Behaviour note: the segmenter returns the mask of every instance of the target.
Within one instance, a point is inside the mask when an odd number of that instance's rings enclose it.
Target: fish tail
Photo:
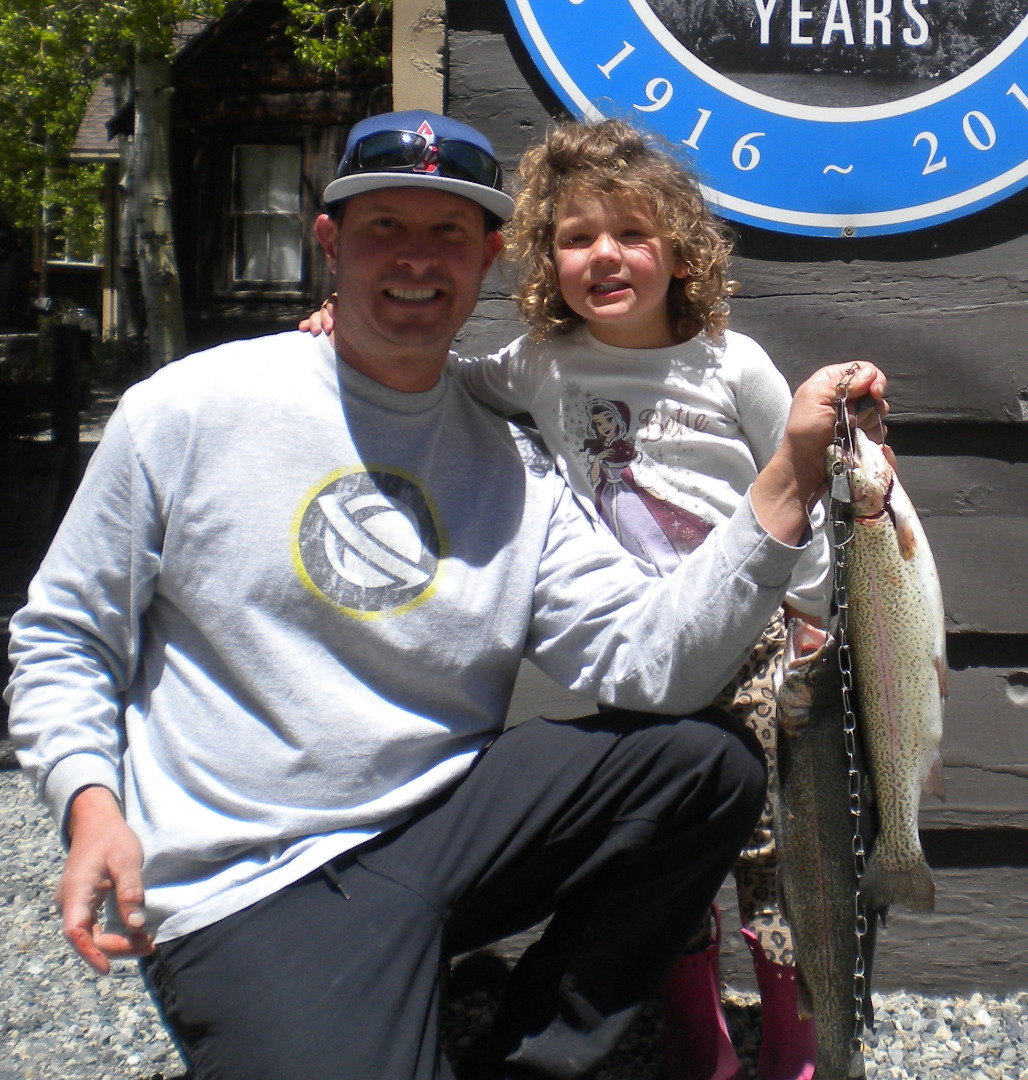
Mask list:
[[[868,861],[861,879],[861,898],[870,909],[884,909],[895,903],[903,906],[913,912],[924,912],[933,911],[935,906],[935,886],[933,876],[921,853],[916,860],[898,868],[887,866],[874,849]]]
[[[858,1049],[853,1055],[850,1062],[846,1080],[865,1080],[866,1076],[864,1055],[862,1049]]]

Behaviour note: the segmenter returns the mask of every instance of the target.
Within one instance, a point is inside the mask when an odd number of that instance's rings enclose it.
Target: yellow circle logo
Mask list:
[[[321,481],[303,501],[294,523],[294,561],[299,575],[309,590],[352,617],[369,618],[410,609],[429,597],[437,585],[445,543],[431,506],[420,486],[410,477],[389,469],[343,470]]]

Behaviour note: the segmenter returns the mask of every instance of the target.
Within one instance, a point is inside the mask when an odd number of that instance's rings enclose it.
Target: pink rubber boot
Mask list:
[[[663,1047],[665,1066],[670,1080],[745,1080],[746,1075],[732,1045],[721,1003],[721,985],[719,965],[719,949],[721,938],[720,914],[714,906],[715,937],[711,945],[701,951],[687,954],[680,959],[660,990],[664,1008]]]
[[[813,1080],[817,1054],[816,1028],[813,1018],[803,1020],[798,1017],[796,974],[795,968],[774,963],[768,958],[754,933],[744,926],[741,932],[750,950],[754,965],[762,1005],[763,1033],[758,1062],[758,1080]]]

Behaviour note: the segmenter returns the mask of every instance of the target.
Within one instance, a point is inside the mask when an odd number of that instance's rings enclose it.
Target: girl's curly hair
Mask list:
[[[515,300],[533,338],[569,329],[583,320],[565,303],[559,288],[553,248],[556,214],[562,199],[572,190],[632,198],[652,209],[658,230],[674,242],[675,254],[690,267],[685,279],[672,278],[666,301],[672,326],[683,341],[701,329],[720,337],[727,325],[728,306],[726,300],[739,286],[726,278],[734,240],[731,231],[710,213],[694,176],[687,168],[629,124],[614,118],[594,123],[566,122],[552,131],[544,142],[527,149],[518,167],[519,186],[514,213],[506,228],[505,258],[515,265],[518,282]]]

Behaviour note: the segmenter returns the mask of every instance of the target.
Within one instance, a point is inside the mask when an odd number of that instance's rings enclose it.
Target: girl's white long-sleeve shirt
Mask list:
[[[748,488],[781,443],[791,403],[789,385],[763,349],[748,336],[729,331],[718,341],[702,333],[682,344],[660,349],[624,349],[601,343],[583,325],[535,343],[523,336],[493,356],[453,360],[454,371],[474,396],[503,415],[530,414],[550,453],[577,495],[591,502],[622,544],[667,574],[704,536],[734,515]],[[822,506],[813,508],[814,540],[797,565],[787,598],[796,609],[811,615],[825,616],[831,589],[831,562]]]

